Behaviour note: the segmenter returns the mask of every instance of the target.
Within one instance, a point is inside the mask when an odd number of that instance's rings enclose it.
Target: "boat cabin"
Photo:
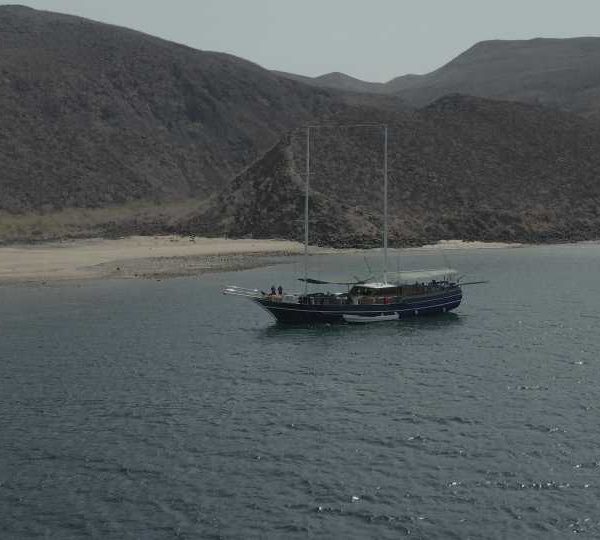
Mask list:
[[[350,290],[348,295],[353,303],[380,304],[400,303],[406,296],[416,296],[430,294],[456,286],[457,274],[454,270],[447,269],[429,270],[409,272],[399,272],[393,275],[391,283],[365,283],[354,285]]]
[[[391,282],[346,283],[351,287],[347,293],[331,293],[287,294],[283,295],[262,293],[262,297],[267,297],[271,303],[283,303],[313,305],[370,304],[395,304],[402,303],[408,297],[425,296],[439,293],[453,287],[457,286],[457,276],[455,271],[450,269],[430,270],[390,274]],[[338,283],[311,280],[311,283],[320,285],[343,284]]]

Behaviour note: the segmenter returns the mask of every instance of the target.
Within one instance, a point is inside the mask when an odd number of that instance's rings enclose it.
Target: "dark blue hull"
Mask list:
[[[267,298],[259,298],[254,301],[273,315],[278,322],[290,324],[335,323],[347,322],[343,315],[379,318],[378,317],[397,314],[399,320],[411,317],[445,313],[457,308],[460,304],[462,299],[462,292],[459,286],[441,292],[432,294],[406,298],[403,302],[394,304],[328,304],[318,305],[296,304],[273,301]]]

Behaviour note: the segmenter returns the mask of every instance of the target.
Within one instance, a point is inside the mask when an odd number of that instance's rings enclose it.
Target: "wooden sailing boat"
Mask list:
[[[306,127],[306,162],[304,236],[304,278],[299,279],[305,283],[304,293],[280,294],[266,294],[257,289],[249,289],[231,285],[223,290],[223,294],[247,297],[270,313],[280,323],[327,323],[346,322],[351,323],[384,322],[418,316],[449,312],[460,305],[463,296],[456,271],[448,268],[408,272],[398,272],[392,277],[388,272],[388,126],[382,125],[384,137],[384,177],[383,274],[381,282],[329,282],[308,278],[310,154],[311,127]],[[347,285],[349,290],[344,293],[308,293],[308,284],[321,285]]]

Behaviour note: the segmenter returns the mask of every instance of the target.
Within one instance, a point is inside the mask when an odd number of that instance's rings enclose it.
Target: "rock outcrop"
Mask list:
[[[600,124],[578,116],[529,105],[454,95],[446,97],[415,113],[347,118],[348,122],[382,121],[389,124],[389,171],[390,242],[395,245],[411,245],[452,238],[475,240],[536,242],[590,239],[600,237]],[[311,239],[319,243],[337,246],[372,246],[381,243],[382,202],[382,129],[375,127],[315,130],[311,150]],[[305,142],[304,133],[296,132],[272,148],[264,157],[235,179],[214,201],[209,212],[186,217],[178,224],[186,231],[267,238],[275,237],[301,240],[303,236],[303,210]]]

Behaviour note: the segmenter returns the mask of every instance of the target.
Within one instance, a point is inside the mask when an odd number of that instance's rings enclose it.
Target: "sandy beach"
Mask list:
[[[268,240],[208,238],[195,238],[171,236],[155,237],[131,237],[120,239],[96,239],[56,242],[38,245],[14,245],[0,248],[0,283],[37,283],[64,280],[79,280],[110,277],[129,278],[154,278],[190,275],[211,271],[236,270],[254,267],[269,263],[269,257],[299,254],[304,249],[302,244],[290,241]]]
[[[56,242],[33,245],[15,245],[0,247],[0,284],[21,283],[40,283],[67,280],[79,280],[105,278],[165,278],[200,274],[209,272],[241,270],[271,264],[278,257],[302,254],[304,245],[293,241],[213,238],[196,238],[173,236],[135,236],[119,239],[90,239]],[[424,250],[490,249],[517,247],[521,244],[470,242],[450,240],[407,250]],[[337,250],[311,247],[311,253],[356,253],[363,250]]]
[[[448,250],[481,249],[496,249],[520,247],[524,245],[520,243],[492,242],[472,241],[468,241],[456,239],[451,240],[441,240],[434,244],[430,244],[415,248],[410,249],[425,250]]]

